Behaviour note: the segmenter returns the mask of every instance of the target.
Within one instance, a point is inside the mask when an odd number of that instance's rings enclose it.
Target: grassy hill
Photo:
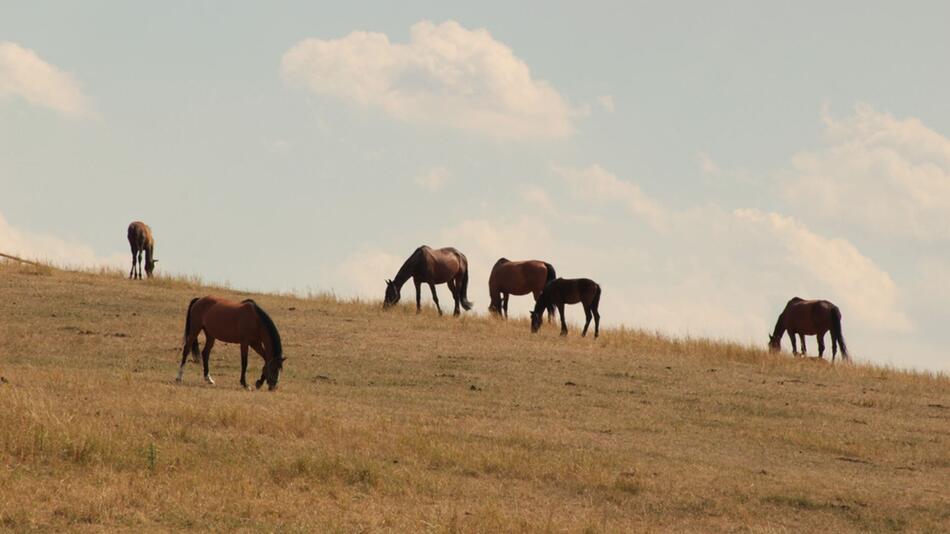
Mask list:
[[[203,384],[199,365],[188,363],[184,385],[174,384],[186,309],[190,297],[210,294],[246,298],[245,294],[166,278],[134,283],[117,274],[76,273],[0,261],[0,530],[162,529],[321,531],[756,531],[949,531],[950,523],[950,382],[947,378],[764,354],[756,349],[700,340],[673,340],[641,332],[606,330],[598,340],[580,338],[576,327],[565,340],[551,324],[532,336],[525,321],[442,317],[404,307],[384,312],[378,303],[254,294],[280,328],[288,358],[278,392],[239,390],[239,353],[236,346],[217,343],[210,362],[217,386]],[[258,375],[262,360],[251,353],[251,379]]]

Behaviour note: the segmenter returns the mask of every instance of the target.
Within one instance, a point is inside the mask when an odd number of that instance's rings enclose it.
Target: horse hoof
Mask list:
[[[209,375],[210,376],[205,376],[205,381],[210,385],[214,385],[215,383],[211,376]]]

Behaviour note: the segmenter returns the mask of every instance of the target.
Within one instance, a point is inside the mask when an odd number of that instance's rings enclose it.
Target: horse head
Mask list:
[[[385,280],[387,286],[385,291],[383,307],[387,308],[396,304],[399,302],[401,295],[399,290],[394,282],[390,279],[391,280]]]
[[[777,337],[772,334],[768,334],[769,341],[768,346],[770,352],[779,352],[781,349],[781,338]]]
[[[542,323],[542,318],[543,312],[539,313],[534,311],[530,312],[531,320],[531,329],[532,333],[536,333],[539,329]]]
[[[266,374],[265,378],[268,385],[268,390],[272,391],[277,390],[279,378],[282,370],[283,362],[288,358],[284,357],[276,357],[268,361],[266,367]]]
[[[154,258],[146,261],[145,269],[146,271],[147,277],[152,278],[155,265],[159,260]]]

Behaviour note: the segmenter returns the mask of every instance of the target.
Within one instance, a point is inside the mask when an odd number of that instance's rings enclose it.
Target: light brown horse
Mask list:
[[[490,274],[489,281],[490,302],[489,311],[507,318],[509,298],[511,294],[518,296],[532,293],[536,302],[547,283],[555,279],[556,275],[554,267],[549,263],[537,260],[519,261],[511,261],[506,258],[500,258],[494,266]],[[549,322],[553,320],[554,312],[554,304],[547,307]]]
[[[130,279],[134,278],[138,279],[142,279],[142,271],[141,264],[143,251],[145,255],[145,269],[147,277],[151,278],[153,274],[154,265],[158,260],[154,258],[154,240],[150,227],[141,221],[134,221],[128,226],[127,233],[127,237],[130,245],[132,256],[132,269],[129,276]]]
[[[212,296],[208,296],[201,298],[195,298],[190,302],[186,316],[183,351],[177,381],[181,383],[189,349],[196,363],[199,351],[198,336],[203,329],[207,342],[201,352],[205,380],[210,384],[215,384],[209,373],[209,358],[214,342],[218,339],[228,343],[240,344],[241,358],[241,370],[240,385],[247,389],[246,374],[248,362],[248,348],[254,349],[264,360],[261,376],[255,383],[257,389],[266,381],[270,390],[276,389],[283,363],[282,346],[279,332],[268,314],[252,300],[245,300],[240,303]]]
[[[531,313],[531,332],[536,334],[542,323],[543,310],[550,305],[556,306],[559,312],[561,324],[561,335],[566,336],[568,332],[565,320],[564,311],[565,304],[575,304],[579,302],[583,304],[586,320],[582,335],[586,336],[592,316],[595,322],[595,338],[599,336],[599,325],[600,315],[598,310],[601,294],[601,287],[595,282],[587,278],[573,279],[557,278],[546,285],[544,290],[536,302],[535,308]]]
[[[839,308],[831,302],[824,300],[805,300],[795,296],[789,301],[777,320],[773,333],[769,335],[769,347],[771,352],[777,352],[781,350],[781,339],[784,333],[788,332],[791,342],[793,353],[797,355],[796,334],[801,339],[802,355],[806,354],[805,335],[816,335],[818,345],[819,357],[823,357],[825,332],[831,331],[833,362],[840,346],[843,360],[848,360],[849,356],[841,328],[841,314]]]
[[[466,256],[453,247],[434,249],[424,245],[416,249],[404,263],[393,280],[386,280],[387,285],[384,300],[384,307],[392,306],[400,300],[402,287],[409,278],[413,279],[416,294],[417,314],[421,309],[421,283],[429,284],[433,300],[440,316],[442,312],[434,285],[446,283],[454,297],[454,316],[460,315],[460,304],[466,311],[472,309],[472,303],[467,300],[467,290],[469,275],[468,264]]]

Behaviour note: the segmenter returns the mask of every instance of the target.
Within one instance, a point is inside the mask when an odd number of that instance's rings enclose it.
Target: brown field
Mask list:
[[[92,274],[0,263],[0,529],[63,531],[135,530],[360,531],[749,531],[753,532],[950,531],[950,380],[945,377],[771,355],[741,346],[701,340],[677,340],[635,331],[606,330],[600,339],[581,339],[577,328],[564,340],[550,324],[532,337],[526,321],[437,317],[431,309],[418,316],[406,306],[385,313],[376,302],[347,302],[328,297],[253,296],[280,327],[288,358],[278,393],[240,390],[238,347],[219,343],[211,357],[216,387],[203,384],[199,365],[188,363],[184,385],[174,384],[186,307],[191,297],[212,293],[240,297],[233,291],[164,278],[132,283],[117,273]],[[252,353],[251,380],[259,375],[261,360]]]

